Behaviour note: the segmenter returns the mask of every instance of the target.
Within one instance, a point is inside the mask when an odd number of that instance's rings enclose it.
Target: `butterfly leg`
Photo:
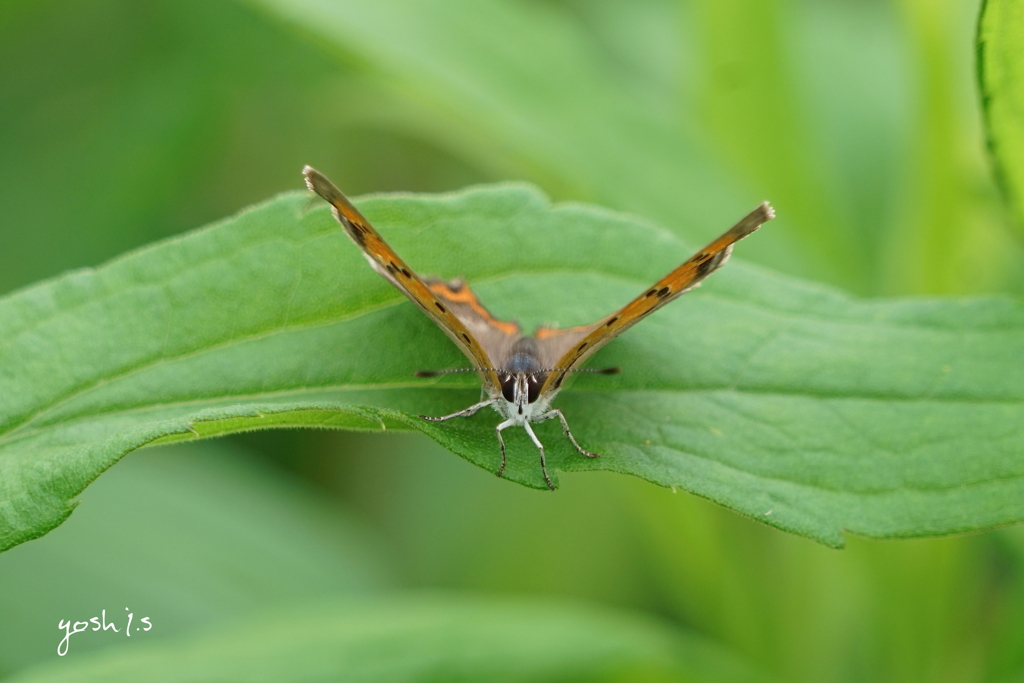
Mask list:
[[[500,446],[502,458],[501,465],[497,473],[497,477],[502,477],[506,466],[506,450],[504,441],[500,431],[514,424],[512,420],[506,420],[498,425],[496,428],[496,433]]]
[[[432,416],[420,415],[420,419],[437,422],[444,421],[456,417],[468,417],[473,415],[485,406],[493,404],[496,400],[492,398],[487,399],[465,409],[448,415],[435,417]]]
[[[548,474],[546,467],[545,449],[533,431],[529,422],[524,422],[523,425],[524,428],[539,450],[541,467],[543,475],[549,489],[554,490],[556,488]]]
[[[557,417],[560,421],[562,425],[564,433],[569,439],[578,452],[589,458],[595,458],[600,457],[598,454],[592,453],[580,447],[570,431],[566,418],[560,409],[553,409],[541,416],[541,420],[551,419]]]

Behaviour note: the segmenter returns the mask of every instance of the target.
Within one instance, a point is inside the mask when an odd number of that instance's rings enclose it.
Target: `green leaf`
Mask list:
[[[74,658],[75,636],[71,636],[67,658],[10,679],[19,683],[51,681],[195,681],[199,680],[412,682],[419,681],[692,681],[756,681],[765,680],[712,643],[679,632],[655,620],[582,605],[557,601],[468,599],[436,595],[403,595],[381,600],[334,600],[313,608],[251,614],[249,622],[213,630],[167,645],[146,644],[146,633],[133,634],[132,642],[94,657]],[[154,631],[159,625],[159,616],[151,615]]]
[[[977,35],[977,61],[984,116],[987,125],[988,143],[995,165],[998,180],[1019,222],[1024,222],[1024,84],[1024,6],[1014,0],[984,0]]]
[[[580,443],[603,456],[593,461],[576,454],[553,421],[537,426],[552,471],[613,470],[696,493],[773,525],[839,547],[843,530],[880,537],[944,534],[1011,523],[1023,519],[1024,371],[1018,353],[1024,342],[1024,308],[1008,298],[866,301],[733,262],[705,286],[648,319],[601,352],[590,364],[622,366],[621,376],[581,376],[558,399]],[[480,391],[472,375],[416,380],[414,371],[469,365],[431,321],[368,267],[323,205],[309,211],[307,195],[293,194],[276,199],[209,228],[136,252],[94,271],[74,273],[0,300],[0,540],[5,548],[44,533],[70,515],[74,496],[122,455],[149,443],[287,425],[358,429],[415,428],[482,468],[496,471],[500,461],[493,412],[444,423],[424,423],[418,414],[445,414],[475,403]],[[582,205],[552,206],[531,186],[504,184],[438,196],[386,195],[358,202],[368,217],[419,273],[466,277],[497,317],[519,318],[526,328],[545,322],[568,326],[590,322],[622,305],[693,252],[676,237],[645,222]],[[543,489],[536,450],[521,430],[508,430],[508,479]],[[773,239],[770,225],[746,241]]]
[[[44,538],[8,551],[0,564],[0,584],[19,588],[0,592],[0,677],[33,663],[53,660],[55,625],[64,619],[80,620],[103,609],[120,623],[126,617],[125,607],[159,616],[160,629],[146,638],[161,639],[272,606],[344,594],[363,595],[381,590],[390,572],[356,522],[313,494],[308,486],[221,439],[146,450],[107,473],[85,491],[82,504],[68,522]],[[107,633],[86,632],[75,638],[77,654],[120,644]]]

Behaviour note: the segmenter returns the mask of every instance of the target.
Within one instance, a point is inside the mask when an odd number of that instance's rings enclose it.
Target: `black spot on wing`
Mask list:
[[[655,295],[657,291],[656,289],[651,289],[645,294],[645,298],[648,298]]]
[[[348,233],[357,244],[361,247],[365,247],[366,241],[366,237],[362,228],[357,224],[347,221],[345,222],[348,228]]]
[[[659,298],[663,298],[669,294],[671,290],[667,285],[656,292],[656,295]]]
[[[440,302],[435,300],[435,305],[442,313],[446,313],[447,311],[446,309]]]
[[[404,267],[400,269],[400,272],[407,278],[411,278],[411,274],[409,270]]]
[[[697,278],[699,279],[705,277],[714,270],[719,260],[719,259],[713,257],[699,264],[696,269]]]
[[[463,332],[461,335],[467,344],[468,345],[472,346],[472,340],[467,334]]]
[[[609,320],[606,324],[606,327],[609,327],[619,320],[619,316],[615,316]]]

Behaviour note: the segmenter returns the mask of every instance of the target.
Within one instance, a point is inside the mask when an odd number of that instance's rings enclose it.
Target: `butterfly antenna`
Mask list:
[[[609,368],[594,369],[590,368],[576,369],[571,368],[563,371],[566,372],[579,372],[594,373],[606,375],[618,374],[622,369],[618,367],[607,367]],[[537,371],[539,373],[549,373],[563,370],[557,368]]]
[[[466,372],[489,371],[493,371],[497,372],[500,370],[493,368],[455,368],[457,369],[433,370],[420,370],[413,373],[417,377],[434,377],[447,374]]]
[[[427,378],[450,374],[466,372],[488,371],[503,372],[503,370],[496,368],[454,368],[456,369],[432,370],[420,370],[413,373],[417,377],[422,377]],[[602,374],[606,375],[617,374],[622,370],[618,367],[608,367],[610,368],[593,369],[589,368],[579,369],[569,369],[565,372],[582,372]],[[557,368],[536,371],[531,374],[544,374],[561,370]]]

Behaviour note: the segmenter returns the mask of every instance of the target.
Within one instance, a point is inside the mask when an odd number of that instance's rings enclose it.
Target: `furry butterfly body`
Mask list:
[[[769,204],[763,203],[727,231],[620,310],[590,325],[563,329],[541,327],[532,335],[525,335],[516,323],[494,319],[462,279],[446,280],[419,276],[399,257],[354,206],[326,177],[307,165],[303,172],[308,187],[330,203],[334,214],[354,243],[361,249],[371,266],[421,308],[449,337],[472,362],[473,369],[418,373],[421,377],[471,370],[480,376],[485,396],[482,401],[458,412],[438,417],[420,416],[432,422],[471,416],[486,406],[495,409],[504,419],[495,427],[502,458],[498,476],[504,473],[506,457],[502,430],[521,425],[539,450],[541,469],[547,486],[555,488],[547,471],[544,448],[531,427],[531,423],[558,418],[567,437],[578,452],[587,457],[598,457],[580,446],[572,434],[562,411],[550,406],[570,372],[614,372],[618,369],[592,370],[579,368],[593,353],[644,317],[698,285],[703,279],[726,262],[735,243],[775,216]]]

